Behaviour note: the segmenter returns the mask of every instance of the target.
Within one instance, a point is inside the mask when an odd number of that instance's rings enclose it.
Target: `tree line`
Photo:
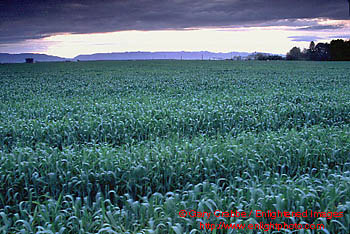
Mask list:
[[[341,39],[332,40],[330,43],[318,43],[316,46],[313,40],[310,44],[309,49],[304,49],[303,51],[298,47],[294,47],[287,53],[286,58],[288,60],[300,60],[323,61],[350,61],[350,40],[346,41]]]
[[[283,60],[283,57],[279,55],[276,55],[264,53],[253,53],[252,55],[248,56],[248,61],[249,59],[258,60]]]

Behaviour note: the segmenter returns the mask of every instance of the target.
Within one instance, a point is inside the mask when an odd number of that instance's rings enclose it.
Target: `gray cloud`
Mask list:
[[[340,35],[330,36],[329,39],[346,39],[350,40],[350,34],[346,35]]]
[[[215,27],[244,26],[294,25],[305,26],[302,30],[320,30],[331,29],[321,25],[315,25],[298,19],[320,18],[319,17],[344,20],[349,19],[346,0],[311,0],[307,1],[301,0],[292,1],[288,0],[255,0],[251,1],[241,0],[194,0],[190,1],[184,0],[103,0],[99,1],[85,0],[62,0],[58,1],[50,0],[34,0],[30,1],[18,0],[2,0],[0,4],[0,43],[12,43],[29,39],[41,38],[58,33],[85,33],[108,32],[127,30],[152,30],[179,29],[201,27]]]
[[[317,41],[323,39],[324,39],[324,38],[316,36],[289,36],[291,37],[287,37],[293,40],[291,41],[302,42],[306,42]]]
[[[303,27],[297,30],[313,31],[331,30],[344,28],[345,25],[341,24],[337,24],[339,25],[316,25],[305,27]]]

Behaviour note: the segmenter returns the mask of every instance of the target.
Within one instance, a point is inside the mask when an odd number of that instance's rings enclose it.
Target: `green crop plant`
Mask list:
[[[350,79],[347,62],[254,61],[106,61],[104,62],[7,64],[0,67],[0,233],[259,233],[350,233]],[[319,212],[342,212],[343,216],[335,218],[311,217],[276,218],[273,222],[295,224],[323,224],[326,229],[312,230],[202,230],[199,223],[217,224],[221,222],[242,224],[269,223],[271,219],[264,217],[225,217],[195,218],[178,216],[181,210],[205,212],[238,210],[248,212],[252,210],[301,212],[313,210]]]

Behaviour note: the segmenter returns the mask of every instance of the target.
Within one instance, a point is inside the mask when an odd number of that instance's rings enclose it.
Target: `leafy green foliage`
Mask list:
[[[227,223],[270,222],[268,218],[253,218],[249,220],[237,218],[210,219],[206,221],[179,217],[179,210],[215,211],[220,210],[266,210],[345,212],[343,217],[329,220],[324,218],[281,218],[275,222],[304,223],[323,223],[326,228],[321,232],[350,233],[350,90],[347,63],[287,62],[276,61],[272,62],[251,61],[247,62],[215,61],[120,61],[109,62],[13,64],[0,66],[0,232],[5,233],[203,233],[199,226],[199,221],[215,223],[222,221]]]

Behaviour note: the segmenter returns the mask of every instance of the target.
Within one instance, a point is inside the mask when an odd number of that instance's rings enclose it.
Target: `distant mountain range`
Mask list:
[[[72,59],[42,54],[28,53],[16,54],[0,53],[0,63],[24,63],[26,58],[33,58],[37,62],[43,62],[66,61],[83,61],[106,60],[150,60],[154,59],[158,60],[162,59],[191,60],[218,60],[231,59],[240,56],[241,58],[245,58],[253,54],[244,52],[239,52],[217,53],[205,51],[195,52],[186,52],[183,51],[179,52],[131,52],[109,53],[101,53],[86,55],[79,55]]]
[[[162,59],[193,60],[199,60],[203,59],[206,60],[210,59],[215,60],[230,59],[236,56],[246,57],[250,53],[242,52],[216,53],[206,51],[196,52],[186,52],[182,51],[180,52],[135,52],[113,53],[100,53],[88,55],[80,55],[74,58],[74,60],[86,61],[95,60],[150,60],[154,59],[158,60]]]
[[[16,54],[0,53],[0,63],[21,63],[25,62],[25,59],[28,58],[33,58],[35,62],[36,61],[41,62],[62,61],[66,61],[67,59],[55,56],[52,56],[44,54],[24,53],[20,54]]]

